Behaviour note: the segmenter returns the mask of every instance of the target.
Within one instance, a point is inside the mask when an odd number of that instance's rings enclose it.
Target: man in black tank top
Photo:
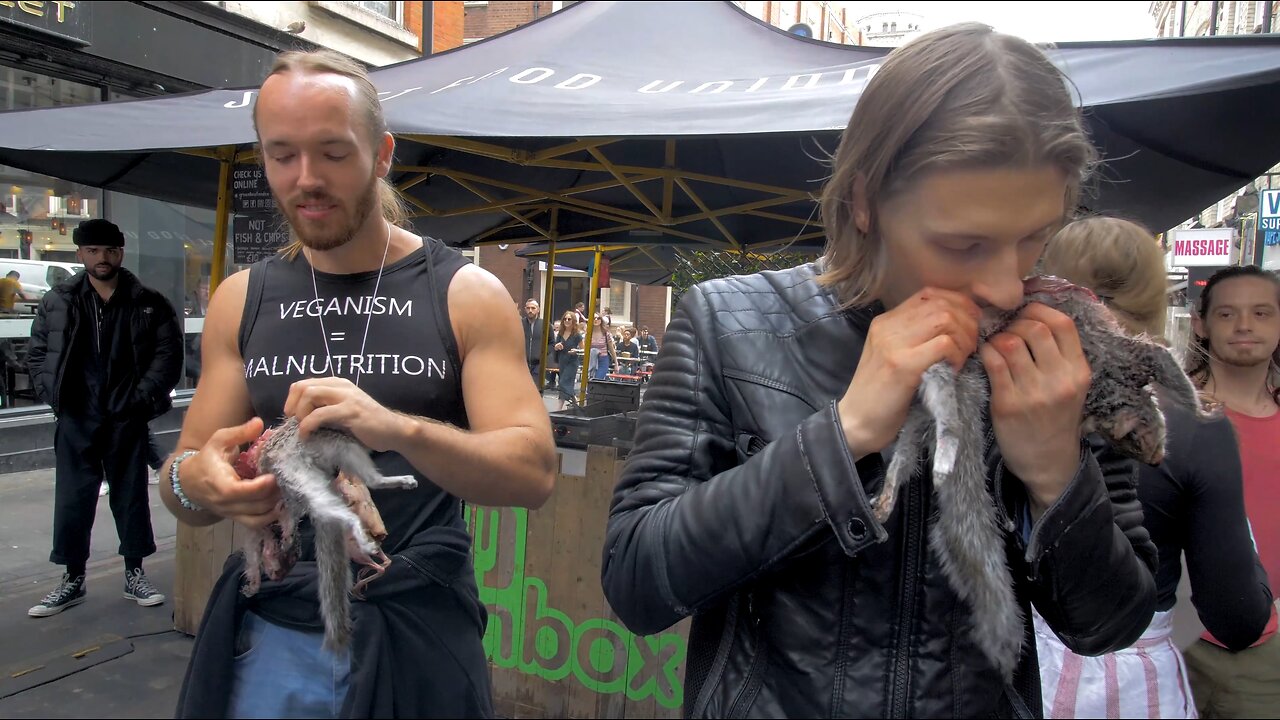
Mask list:
[[[203,371],[174,456],[164,468],[163,501],[178,520],[198,527],[229,519],[257,529],[275,521],[280,493],[273,476],[242,480],[230,464],[241,448],[287,416],[299,418],[304,436],[320,427],[343,428],[372,450],[375,463],[387,475],[414,474],[417,490],[372,493],[389,531],[382,547],[393,560],[389,571],[367,588],[366,601],[353,603],[354,635],[349,651],[338,654],[324,650],[315,590],[317,561],[304,526],[302,558],[282,581],[264,580],[253,599],[240,594],[244,563],[238,554],[229,559],[206,609],[178,706],[177,717],[480,717],[492,715],[489,675],[482,645],[486,616],[477,594],[460,503],[537,508],[548,498],[554,482],[555,452],[548,416],[535,389],[527,380],[522,334],[510,296],[497,280],[436,240],[420,238],[396,226],[402,215],[386,177],[394,150],[374,88],[359,65],[334,52],[283,54],[260,91],[253,115],[268,179],[278,206],[289,222],[294,242],[288,250],[226,280],[210,301],[203,339]]]

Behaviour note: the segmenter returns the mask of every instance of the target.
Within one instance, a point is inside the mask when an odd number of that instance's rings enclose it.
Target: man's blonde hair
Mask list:
[[[1134,222],[1111,217],[1093,217],[1074,221],[1062,229],[1049,243],[1043,259],[1043,272],[1088,288],[1099,296],[1131,333],[1147,335],[1156,340],[1164,339],[1167,317],[1167,277],[1163,250],[1152,233]]]
[[[884,254],[876,216],[882,203],[927,173],[941,169],[1056,166],[1068,174],[1068,213],[1076,207],[1079,190],[1097,157],[1068,91],[1065,77],[1040,50],[1022,39],[994,32],[990,27],[972,22],[935,30],[890,53],[859,99],[832,162],[832,174],[824,188],[820,206],[827,239],[820,282],[832,287],[846,306],[877,299],[885,280]],[[864,184],[866,205],[870,213],[867,233],[855,223],[854,189],[859,180]]]
[[[329,49],[310,51],[285,51],[277,56],[267,77],[284,74],[320,75],[325,73],[352,79],[356,89],[353,106],[375,153],[388,129],[376,88],[372,83],[364,66],[346,55]],[[382,217],[390,224],[403,227],[409,223],[408,211],[399,193],[385,177],[377,179],[377,197]],[[294,257],[301,249],[301,243],[295,239],[283,251],[286,257]],[[253,119],[255,134],[258,130],[255,100]]]

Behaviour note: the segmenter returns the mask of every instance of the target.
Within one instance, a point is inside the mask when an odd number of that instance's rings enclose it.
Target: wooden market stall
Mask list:
[[[657,636],[637,637],[622,626],[604,598],[600,578],[608,507],[622,464],[614,448],[593,446],[587,453],[585,476],[558,473],[554,495],[536,511],[467,507],[467,523],[473,534],[473,560],[480,597],[490,616],[485,645],[492,675],[495,711],[504,718],[676,718],[681,716],[688,620]],[[182,632],[195,635],[210,592],[228,556],[237,550],[243,529],[227,521],[203,529],[179,525],[175,594],[175,627]]]

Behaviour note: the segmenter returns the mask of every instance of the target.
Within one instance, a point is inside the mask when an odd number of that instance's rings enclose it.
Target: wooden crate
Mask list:
[[[484,641],[492,672],[495,712],[508,718],[678,718],[681,714],[688,620],[657,636],[638,637],[623,628],[604,598],[600,582],[602,554],[609,503],[622,465],[614,448],[592,446],[588,451],[585,476],[558,474],[554,496],[539,510],[467,506],[466,519],[473,536],[473,558],[480,597],[491,615]],[[192,529],[179,524],[175,594],[175,628],[195,635],[207,598],[228,554],[238,547],[241,530],[226,522],[207,528]]]

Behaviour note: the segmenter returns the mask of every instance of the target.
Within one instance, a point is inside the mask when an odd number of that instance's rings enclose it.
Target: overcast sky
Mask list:
[[[1135,39],[1155,37],[1155,20],[1147,13],[1151,2],[1126,0],[1105,2],[1063,2],[1053,1],[1033,2],[844,2],[851,16],[862,17],[870,13],[897,10],[917,13],[924,16],[924,27],[928,29],[968,20],[984,22],[999,31],[1020,36],[1032,42]]]

